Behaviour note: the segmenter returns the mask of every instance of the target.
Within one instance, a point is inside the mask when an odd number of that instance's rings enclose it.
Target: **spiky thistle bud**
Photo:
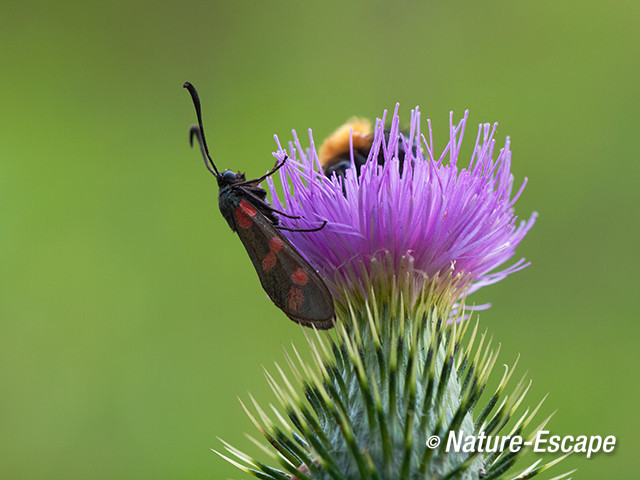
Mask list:
[[[463,303],[465,295],[527,266],[523,259],[502,271],[494,271],[512,257],[516,247],[534,223],[535,215],[518,225],[512,208],[524,185],[512,196],[509,141],[493,159],[495,126],[481,125],[469,167],[460,170],[457,164],[467,113],[457,126],[450,122],[450,139],[441,156],[435,158],[430,122],[428,140],[420,133],[420,113],[414,109],[407,135],[400,134],[397,106],[388,132],[384,130],[384,117],[377,121],[368,160],[361,170],[348,169],[344,178],[323,176],[310,132],[310,149],[303,149],[295,133],[288,154],[280,147],[275,157],[288,160],[281,172],[284,200],[280,200],[269,178],[274,207],[294,217],[282,217],[285,227],[300,228],[298,217],[308,221],[327,220],[326,228],[312,232],[285,232],[294,244],[321,273],[335,297],[337,317],[335,329],[327,334],[307,333],[314,363],[305,364],[295,347],[286,357],[290,373],[277,366],[278,376],[266,375],[282,407],[268,413],[253,400],[253,409],[244,408],[274,450],[266,449],[277,466],[268,466],[225,443],[229,461],[258,478],[274,480],[359,479],[465,479],[530,478],[547,469],[561,459],[544,464],[538,461],[518,474],[511,468],[522,453],[493,447],[490,442],[481,450],[447,449],[445,444],[452,432],[476,437],[533,436],[548,420],[532,425],[541,403],[531,409],[522,407],[530,383],[524,378],[510,382],[515,366],[506,367],[496,389],[482,396],[498,356],[485,332],[479,334],[478,325],[467,320]]]

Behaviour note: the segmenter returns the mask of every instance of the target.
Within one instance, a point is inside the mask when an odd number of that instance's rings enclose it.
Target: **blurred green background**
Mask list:
[[[256,453],[244,433],[257,434],[237,402],[249,391],[264,404],[273,400],[261,368],[282,360],[282,345],[303,344],[301,331],[266,299],[244,250],[217,211],[217,186],[187,142],[187,128],[196,118],[183,82],[191,81],[200,89],[209,141],[219,167],[246,170],[251,177],[260,175],[273,164],[274,132],[288,141],[292,127],[303,133],[311,126],[318,141],[353,114],[373,118],[400,101],[403,120],[417,103],[434,124],[436,142],[443,147],[448,133],[448,112],[471,111],[464,152],[470,152],[477,123],[499,121],[498,143],[512,137],[513,170],[518,182],[527,176],[530,182],[516,209],[522,218],[537,210],[541,217],[517,252],[534,262],[531,267],[477,294],[472,300],[494,304],[480,319],[502,345],[501,362],[510,363],[521,353],[520,374],[527,370],[534,383],[526,403],[533,404],[550,391],[542,416],[559,409],[550,426],[555,434],[617,435],[618,445],[614,454],[569,458],[555,473],[578,467],[577,479],[634,478],[639,469],[637,452],[639,333],[637,315],[640,163],[638,159],[640,3],[635,0],[612,2],[546,0],[466,2],[279,2],[4,2],[0,32],[0,215],[0,477],[8,479],[205,479],[246,478],[209,450],[222,447],[218,437]]]

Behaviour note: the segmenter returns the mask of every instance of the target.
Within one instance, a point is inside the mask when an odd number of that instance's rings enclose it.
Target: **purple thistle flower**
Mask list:
[[[386,113],[377,121],[372,137],[362,121],[352,122],[348,148],[344,148],[344,127],[320,150],[324,167],[339,174],[326,178],[309,130],[309,148],[303,148],[295,132],[286,152],[276,138],[282,195],[278,196],[272,175],[267,177],[273,207],[281,212],[282,232],[320,273],[332,292],[336,308],[335,335],[309,336],[313,364],[305,364],[298,352],[286,358],[293,375],[291,381],[279,366],[282,384],[268,374],[269,382],[286,415],[275,410],[276,422],[254,401],[257,416],[244,408],[278,455],[279,467],[270,467],[226,444],[226,460],[260,479],[443,478],[529,478],[557,463],[561,457],[544,464],[539,460],[518,474],[509,470],[518,455],[434,449],[431,441],[443,439],[446,432],[473,436],[498,434],[513,416],[530,386],[523,379],[506,395],[503,391],[514,371],[507,369],[486,406],[477,405],[498,356],[485,334],[477,335],[478,324],[469,328],[461,297],[529,265],[522,259],[505,267],[536,218],[535,212],[527,221],[518,221],[513,208],[527,181],[514,191],[508,138],[494,160],[496,125],[481,124],[469,164],[459,169],[458,162],[468,111],[456,126],[450,116],[449,141],[440,156],[435,155],[431,125],[428,121],[428,140],[421,134],[419,109],[413,110],[407,135],[400,134],[397,105],[388,131],[384,129]],[[508,425],[512,433],[525,431],[541,404]],[[525,438],[528,443],[546,425],[547,419]],[[344,169],[347,149],[353,168]],[[569,477],[571,471],[555,478]]]
[[[431,124],[428,119],[428,139],[421,133],[419,108],[412,111],[408,135],[400,134],[397,104],[386,142],[384,130],[386,112],[376,123],[369,159],[377,159],[381,148],[385,159],[384,165],[368,160],[357,177],[355,168],[348,169],[344,179],[334,176],[330,179],[322,174],[312,135],[309,129],[310,148],[303,148],[295,131],[287,153],[276,138],[278,150],[274,155],[280,160],[290,157],[280,172],[284,195],[281,201],[272,179],[267,179],[274,207],[300,219],[280,218],[282,225],[291,228],[310,228],[326,219],[327,225],[317,232],[283,232],[324,278],[340,304],[348,297],[367,298],[372,286],[377,290],[394,282],[408,287],[411,305],[424,288],[435,289],[445,296],[449,304],[464,295],[496,282],[529,265],[523,258],[503,270],[497,270],[514,255],[516,247],[535,222],[535,213],[526,221],[517,222],[513,207],[525,186],[526,178],[514,196],[509,137],[494,160],[496,124],[481,124],[472,156],[466,168],[457,166],[468,113],[455,126],[450,113],[449,140],[441,155],[435,156]],[[398,158],[399,150],[406,152],[402,169]]]

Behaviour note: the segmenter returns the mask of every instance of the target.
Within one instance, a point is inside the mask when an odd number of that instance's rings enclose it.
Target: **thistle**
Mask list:
[[[274,207],[292,217],[281,217],[283,226],[303,230],[307,223],[328,222],[322,230],[285,232],[286,236],[320,273],[336,300],[336,328],[325,334],[307,330],[313,361],[307,365],[294,346],[286,356],[288,373],[277,365],[278,376],[266,375],[281,405],[268,413],[255,401],[246,411],[272,448],[261,447],[276,465],[271,467],[225,443],[226,459],[257,478],[278,480],[353,479],[465,479],[530,478],[548,469],[564,457],[545,463],[540,460],[518,472],[512,468],[522,453],[488,447],[482,451],[447,451],[445,444],[452,432],[472,436],[532,436],[549,421],[534,420],[542,402],[530,409],[523,406],[530,381],[512,379],[517,360],[503,371],[497,387],[492,392],[483,392],[499,356],[486,332],[481,333],[464,305],[466,295],[528,266],[523,258],[504,268],[535,220],[535,214],[519,222],[512,209],[526,182],[514,192],[509,139],[494,159],[496,125],[481,124],[470,162],[462,169],[457,164],[468,113],[455,125],[450,117],[449,141],[440,156],[435,155],[430,121],[427,136],[422,134],[419,109],[413,110],[407,134],[400,133],[397,106],[387,132],[384,127],[386,114],[376,122],[369,158],[358,173],[351,167],[344,177],[326,177],[322,172],[310,130],[308,150],[303,148],[295,132],[286,152],[278,141],[277,159],[288,161],[281,170],[282,200],[271,178],[267,179]],[[571,471],[554,478],[567,478]]]

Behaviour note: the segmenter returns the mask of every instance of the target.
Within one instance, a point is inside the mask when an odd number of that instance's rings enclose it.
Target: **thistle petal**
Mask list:
[[[440,156],[435,157],[430,122],[427,140],[420,130],[420,113],[417,107],[411,112],[411,122],[407,134],[400,133],[397,105],[389,129],[385,133],[384,122],[387,112],[377,121],[368,163],[363,164],[359,177],[354,168],[348,169],[344,178],[324,176],[320,167],[312,134],[309,130],[309,148],[303,148],[295,131],[287,152],[277,143],[279,149],[274,155],[280,160],[289,159],[281,172],[282,200],[272,180],[268,180],[274,207],[301,219],[281,218],[282,224],[289,228],[305,228],[326,220],[326,226],[316,232],[283,232],[326,279],[339,304],[346,305],[345,291],[361,299],[367,298],[370,284],[378,285],[387,283],[391,277],[405,277],[410,285],[408,301],[413,304],[425,283],[445,284],[448,302],[498,281],[530,264],[521,259],[508,267],[503,266],[515,255],[515,249],[536,221],[535,212],[527,220],[518,222],[513,207],[526,183],[526,178],[514,195],[509,137],[494,159],[496,125],[484,124],[479,126],[475,147],[466,168],[459,168],[460,151],[468,113],[455,125],[450,117],[449,140]],[[399,150],[404,152],[402,169],[398,154]],[[382,152],[384,165],[375,161]]]

